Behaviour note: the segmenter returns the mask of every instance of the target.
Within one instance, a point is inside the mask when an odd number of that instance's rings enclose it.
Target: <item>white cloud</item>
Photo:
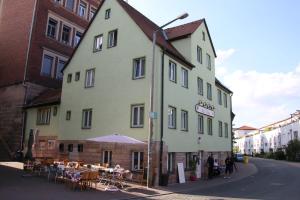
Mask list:
[[[216,61],[216,65],[220,65],[222,64],[232,56],[236,51],[235,49],[231,48],[230,49],[224,50],[217,50],[217,57],[215,63]]]
[[[219,73],[223,72],[221,79],[234,93],[233,98],[233,110],[236,114],[235,122],[236,126],[248,124],[259,127],[287,117],[298,108],[299,105],[297,101],[300,97],[300,63],[293,71],[285,73],[284,72],[264,73],[256,71],[246,71],[238,70],[231,73],[221,67]]]

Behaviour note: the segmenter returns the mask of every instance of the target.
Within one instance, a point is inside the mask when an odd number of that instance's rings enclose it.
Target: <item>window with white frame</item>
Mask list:
[[[169,106],[168,109],[168,128],[172,129],[176,129],[176,108],[171,106]]]
[[[204,134],[204,119],[203,115],[198,115],[198,133],[200,134]]]
[[[176,63],[175,63],[171,61],[169,61],[169,80],[176,83],[176,73],[177,75],[176,70],[177,66]]]
[[[92,109],[84,109],[82,113],[82,129],[90,129],[92,125]]]
[[[105,19],[109,19],[111,14],[111,9],[107,9],[105,12]]]
[[[78,10],[78,14],[80,17],[84,17],[85,19],[87,12],[87,5],[84,1],[80,1]]]
[[[57,30],[57,26],[58,22],[55,20],[51,18],[48,19],[47,35],[49,37],[55,39],[56,37]]]
[[[131,108],[131,127],[134,128],[142,128],[144,124],[144,105],[142,104],[138,105],[132,105]]]
[[[143,170],[144,168],[143,164],[144,162],[144,152],[132,152],[132,171]]]
[[[218,104],[221,105],[222,105],[222,91],[219,89],[217,89],[218,99]]]
[[[80,41],[82,37],[82,33],[78,31],[76,31],[76,33],[74,37],[74,46],[77,46]]]
[[[112,151],[106,151],[108,150],[104,151],[103,150],[102,159],[102,163],[104,164],[108,164],[110,167],[112,163]]]
[[[202,63],[202,48],[199,46],[197,46],[197,60],[201,65]]]
[[[168,153],[167,161],[167,165],[168,173],[172,174],[173,173],[175,172],[175,153]]]
[[[68,10],[73,11],[74,9],[75,4],[75,0],[66,0],[65,6]]]
[[[37,125],[48,125],[50,124],[51,112],[51,108],[40,108],[42,109],[38,109],[37,114]]]
[[[208,135],[212,135],[213,133],[212,129],[213,131],[212,119],[211,118],[207,118],[207,125],[208,129],[207,127],[208,133]]]
[[[95,36],[94,41],[94,51],[101,51],[103,46],[103,35],[101,34],[102,35]]]
[[[197,80],[198,94],[202,96],[203,96],[203,92],[204,94],[203,89],[203,79],[202,79],[198,77]]]
[[[222,137],[223,135],[223,124],[220,120],[218,123],[219,131],[219,137]]]
[[[85,84],[85,88],[89,88],[94,87],[95,77],[95,69],[90,69],[86,71]]]
[[[186,69],[182,68],[181,69],[181,83],[182,87],[188,88],[188,71]]]
[[[50,56],[51,55],[44,54],[42,67],[41,70],[41,75],[46,76],[47,76],[51,77],[52,73],[52,71],[54,63],[54,57]]]
[[[225,138],[228,138],[229,128],[228,130],[229,126],[228,128],[228,123],[224,123],[225,134]]]
[[[188,131],[188,111],[182,110],[181,111],[181,130],[184,131]]]
[[[117,41],[118,31],[116,30],[112,30],[114,31],[110,31],[108,34],[108,48],[114,47],[117,46]]]
[[[138,58],[133,60],[133,79],[140,79],[145,77],[145,57],[141,58]]]
[[[57,65],[56,74],[56,78],[62,80],[63,79],[63,75],[62,71],[66,63],[66,61],[64,60],[59,59]]]
[[[62,32],[61,41],[66,44],[70,44],[71,32],[71,28],[69,26],[63,25]]]
[[[207,83],[207,99],[212,100],[212,87],[210,83]]]
[[[211,58],[209,54],[206,54],[206,56],[207,60],[206,58],[207,63],[207,67],[210,71],[211,69]]]
[[[227,94],[225,93],[223,93],[224,105],[226,109],[228,107]]]

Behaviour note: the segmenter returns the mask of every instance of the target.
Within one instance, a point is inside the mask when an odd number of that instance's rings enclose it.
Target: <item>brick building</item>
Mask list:
[[[61,70],[81,38],[84,31],[93,17],[101,0],[21,0],[17,1],[5,0],[0,0],[0,105],[0,159],[8,158],[14,152],[22,147],[24,131],[23,121],[26,119],[26,114],[23,110],[23,106],[33,98],[46,90],[60,90],[62,75]]]

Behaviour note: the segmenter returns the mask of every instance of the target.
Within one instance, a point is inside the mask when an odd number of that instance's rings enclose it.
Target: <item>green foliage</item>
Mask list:
[[[274,153],[274,158],[277,160],[286,160],[286,156],[283,150],[279,149]]]
[[[289,142],[287,147],[286,150],[286,155],[288,160],[291,161],[299,161],[298,159],[300,152],[300,141],[296,140],[293,140]]]
[[[239,153],[240,151],[239,152],[239,148],[240,147],[237,146],[233,147],[233,153]]]

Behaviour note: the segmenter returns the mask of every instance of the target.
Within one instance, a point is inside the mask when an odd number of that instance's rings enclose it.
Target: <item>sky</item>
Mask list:
[[[175,22],[172,26],[186,23],[203,18],[205,18],[217,53],[216,66],[216,76],[228,87],[234,92],[233,97],[233,111],[236,115],[234,122],[234,127],[239,127],[243,125],[247,125],[259,128],[263,126],[289,117],[290,114],[300,109],[300,1],[296,0],[178,0],[128,0],[129,3],[157,24],[162,25],[185,12],[189,12],[189,18]]]

